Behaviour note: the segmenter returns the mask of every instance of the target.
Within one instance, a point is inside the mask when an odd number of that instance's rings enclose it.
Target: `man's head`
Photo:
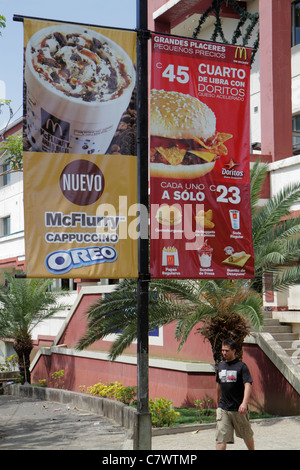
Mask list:
[[[222,345],[222,354],[224,358],[225,361],[229,362],[235,359],[236,347],[236,345],[235,341],[229,338],[230,339],[223,340]]]

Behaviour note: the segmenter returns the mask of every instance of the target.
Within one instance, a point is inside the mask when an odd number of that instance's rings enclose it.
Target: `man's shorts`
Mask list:
[[[242,415],[237,411],[228,411],[218,408],[216,418],[217,422],[216,433],[216,442],[219,443],[228,443],[226,444],[234,443],[234,430],[237,436],[245,440],[250,440],[253,436],[253,432],[249,420],[249,413]]]

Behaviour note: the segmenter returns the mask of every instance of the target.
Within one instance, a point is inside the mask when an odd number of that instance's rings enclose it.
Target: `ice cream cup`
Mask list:
[[[200,264],[200,265],[202,268],[206,268],[211,267],[212,255],[213,248],[212,248],[205,243],[202,248],[198,249],[198,253]]]
[[[25,78],[27,93],[26,107],[27,135],[29,141],[35,151],[48,152],[104,154],[107,150],[111,142],[123,113],[128,107],[135,85],[135,69],[131,59],[121,47],[110,39],[95,31],[79,25],[63,24],[47,27],[35,33],[30,39],[27,45],[25,54]],[[103,100],[85,101],[80,97],[68,96],[65,91],[59,90],[36,70],[33,64],[33,57],[45,37],[54,32],[65,34],[82,34],[108,44],[109,49],[116,58],[123,64],[125,72],[130,79],[128,84],[120,90],[119,95],[113,98],[107,97]]]

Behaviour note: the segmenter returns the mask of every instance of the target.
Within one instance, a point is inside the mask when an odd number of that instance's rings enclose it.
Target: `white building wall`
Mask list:
[[[0,187],[0,219],[10,216],[10,235],[6,236],[1,235],[0,242],[0,259],[4,259],[14,257],[22,257],[25,255],[24,238],[24,222],[23,199],[23,176],[22,172],[18,172],[10,174],[11,181],[8,185]]]

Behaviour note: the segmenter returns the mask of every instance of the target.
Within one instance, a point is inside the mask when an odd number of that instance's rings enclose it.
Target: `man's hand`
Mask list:
[[[240,406],[238,412],[242,415],[246,414],[248,409],[248,405],[247,407],[250,398],[251,392],[251,384],[249,383],[245,383],[244,386],[244,397],[243,401]]]
[[[238,410],[241,415],[245,415],[246,414],[248,409],[247,404],[241,403],[240,408],[239,406],[239,410]]]

